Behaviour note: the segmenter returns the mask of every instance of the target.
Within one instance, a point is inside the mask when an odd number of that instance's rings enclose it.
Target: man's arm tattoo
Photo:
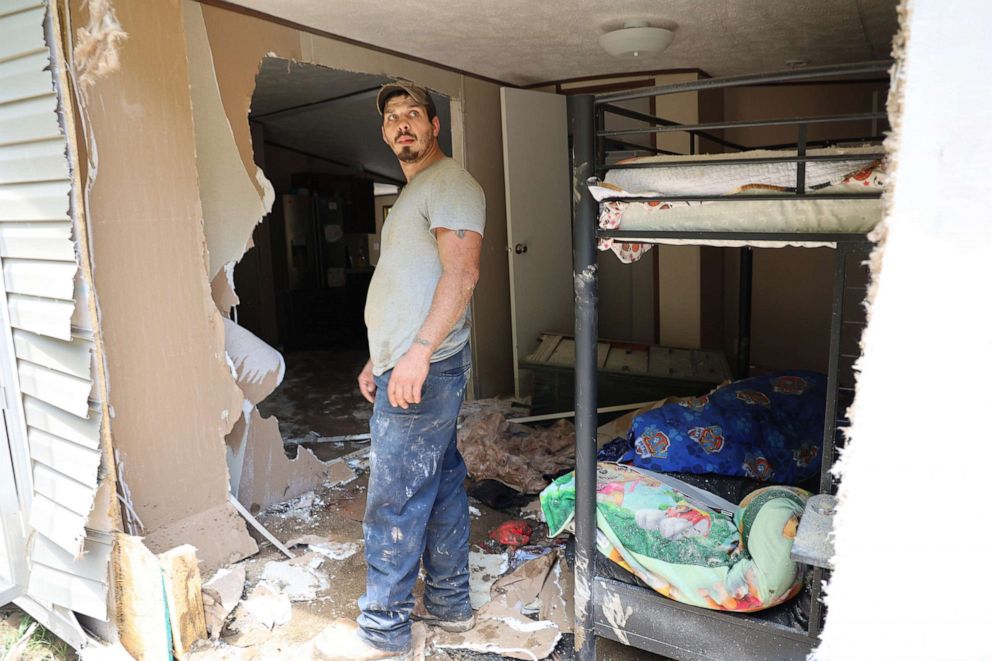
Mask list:
[[[458,229],[457,231],[456,229],[456,234],[457,238],[461,239],[465,239],[464,238],[466,234],[466,230],[462,229]]]
[[[417,337],[413,342],[422,346],[429,347],[430,347],[432,343],[427,340],[420,337]]]

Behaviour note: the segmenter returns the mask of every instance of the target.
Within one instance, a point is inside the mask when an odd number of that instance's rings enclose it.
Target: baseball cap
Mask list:
[[[398,80],[383,85],[377,94],[376,105],[381,116],[384,112],[384,106],[389,96],[396,93],[402,93],[408,95],[414,102],[427,108],[430,116],[434,116],[436,113],[435,105],[427,89],[423,87],[406,80]]]

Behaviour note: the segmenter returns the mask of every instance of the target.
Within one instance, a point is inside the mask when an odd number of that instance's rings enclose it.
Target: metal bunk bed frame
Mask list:
[[[842,200],[876,198],[878,193],[814,194],[805,190],[805,163],[834,157],[807,155],[806,126],[816,123],[885,119],[885,113],[875,113],[684,125],[610,104],[629,99],[760,84],[817,80],[872,74],[888,74],[891,60],[701,80],[630,91],[568,97],[568,111],[572,146],[573,182],[573,270],[575,301],[575,421],[576,425],[575,584],[575,650],[578,661],[594,661],[596,635],[681,660],[724,659],[804,659],[816,643],[822,616],[819,590],[825,571],[814,567],[808,628],[802,631],[749,615],[707,610],[667,599],[650,590],[596,575],[596,492],[598,276],[596,268],[597,238],[615,238],[629,243],[661,238],[704,240],[832,242],[835,251],[826,412],[823,440],[820,491],[829,494],[834,486],[830,472],[838,430],[838,374],[841,356],[842,317],[849,255],[867,255],[871,244],[864,234],[604,230],[597,227],[599,205],[588,190],[588,179],[609,169],[646,167],[637,163],[605,166],[606,143],[629,146],[618,138],[634,134],[682,131],[690,134],[690,153],[694,153],[697,136],[733,149],[747,149],[707,132],[727,128],[797,125],[796,156],[729,159],[718,163],[796,162],[795,195],[701,196],[643,197],[636,201],[735,201],[815,199]],[[742,247],[737,377],[746,376],[749,359],[751,249]],[[604,129],[606,111],[647,122],[649,127],[608,131]],[[604,606],[607,596],[619,609]],[[651,164],[677,168],[679,163]],[[705,165],[714,161],[694,161],[691,165]]]

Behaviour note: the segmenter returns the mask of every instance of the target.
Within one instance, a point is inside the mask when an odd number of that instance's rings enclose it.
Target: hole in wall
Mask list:
[[[404,179],[396,157],[381,138],[381,119],[375,107],[376,91],[390,78],[341,70],[266,56],[258,72],[249,115],[255,160],[272,184],[276,194],[272,211],[254,231],[254,246],[235,267],[234,278],[238,295],[237,322],[283,352],[287,367],[284,383],[258,406],[263,416],[277,416],[282,436],[288,445],[308,437],[366,433],[372,406],[358,393],[355,378],[368,356],[364,309],[366,294],[377,260],[383,223]],[[451,109],[448,97],[433,94],[442,128],[439,143],[445,154],[451,155]],[[324,461],[348,449],[326,444],[309,445]]]

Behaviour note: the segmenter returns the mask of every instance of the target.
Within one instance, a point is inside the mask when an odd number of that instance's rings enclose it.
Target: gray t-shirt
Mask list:
[[[468,230],[483,234],[485,221],[485,200],[483,190],[470,174],[455,161],[446,157],[417,174],[404,188],[391,209],[382,231],[381,253],[367,295],[365,314],[373,372],[376,376],[392,369],[412,344],[427,317],[442,270],[434,229]],[[470,317],[467,309],[430,359],[436,362],[456,354],[469,341]]]

